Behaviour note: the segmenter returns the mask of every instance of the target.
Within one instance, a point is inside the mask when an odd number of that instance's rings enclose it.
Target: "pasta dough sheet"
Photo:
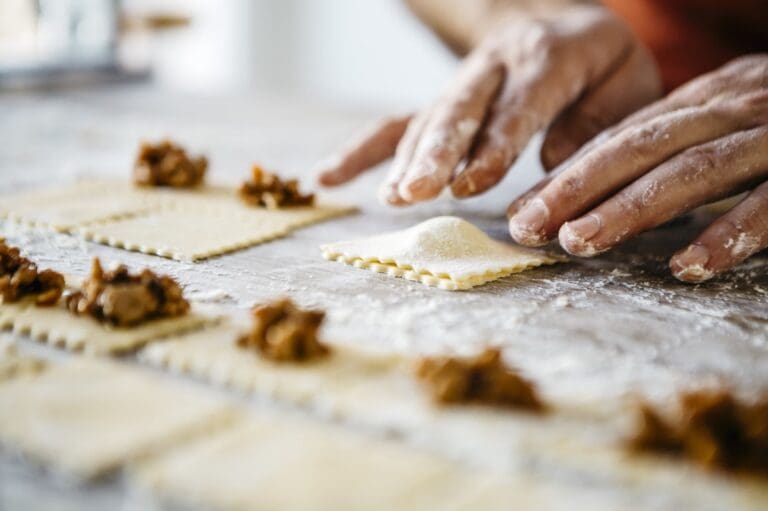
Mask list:
[[[394,510],[451,509],[475,496],[484,486],[485,482],[449,462],[382,440],[364,439],[352,433],[317,424],[300,423],[294,420],[268,420],[254,417],[233,428],[194,442],[160,457],[138,465],[131,472],[133,483],[151,489],[172,502],[208,509],[243,511],[258,509],[279,509],[325,511],[337,511],[357,509],[376,510]]]
[[[0,329],[12,329],[15,333],[26,335],[54,346],[59,346],[72,351],[83,351],[90,354],[118,354],[136,349],[151,341],[175,334],[201,328],[207,324],[217,322],[217,318],[200,314],[193,311],[181,317],[154,320],[133,328],[110,328],[89,317],[72,315],[62,304],[52,307],[39,307],[27,304],[0,304]]]
[[[552,450],[546,445],[562,443],[568,433],[574,440],[570,422],[479,406],[439,407],[433,405],[427,393],[413,373],[413,368],[407,360],[394,356],[378,355],[337,348],[325,359],[303,365],[277,364],[264,360],[256,353],[236,346],[235,340],[241,328],[228,322],[215,327],[150,345],[139,353],[139,360],[220,385],[272,399],[279,402],[310,409],[324,416],[404,434],[428,435],[428,441],[455,449],[458,456],[464,456],[473,451],[488,452],[497,458],[492,464],[503,466],[524,450]],[[457,434],[466,428],[477,434],[457,439]],[[540,424],[537,435],[528,431],[532,424]],[[475,449],[479,445],[489,449]]]
[[[255,353],[236,347],[235,340],[240,328],[229,323],[148,346],[138,354],[140,360],[222,385],[274,399],[278,402],[306,407],[322,415],[381,431],[392,432],[473,465],[496,469],[501,472],[525,471],[530,464],[564,474],[573,481],[572,498],[590,499],[581,482],[589,479],[599,493],[610,492],[612,488],[631,485],[646,494],[670,492],[672,487],[688,486],[693,494],[705,496],[696,502],[714,502],[725,507],[747,487],[740,482],[712,485],[713,478],[678,463],[652,458],[640,461],[626,456],[621,446],[622,430],[605,417],[602,410],[569,409],[553,403],[553,411],[543,417],[513,410],[503,410],[480,406],[441,407],[433,405],[406,360],[337,348],[327,360],[301,366],[279,365],[264,361]],[[171,493],[193,491],[204,474],[196,469],[176,469],[161,462],[164,467],[152,477],[170,485],[168,477],[179,477],[171,486]],[[239,488],[218,492],[219,484],[199,490],[206,493],[200,499],[212,499],[227,509],[247,509],[254,504],[253,496],[244,496],[243,507],[231,503],[226,495],[241,495],[254,490],[246,477]],[[477,496],[478,502],[493,504],[491,509],[506,509],[498,503],[507,502],[512,492],[503,490],[513,485],[519,489],[520,472],[506,482]],[[565,501],[543,488],[540,493],[518,495],[512,502],[523,504],[540,501],[551,504]],[[746,509],[760,509],[759,504],[768,492],[768,486],[758,487],[754,502]],[[608,499],[602,509],[623,508],[622,503]],[[190,452],[179,454],[178,466],[185,466]],[[252,470],[236,465],[244,473],[258,473],[261,469],[256,465]],[[478,507],[462,505],[460,509],[473,509]]]
[[[639,460],[631,464],[617,456],[583,450],[569,453],[579,459],[577,467],[564,460],[551,466],[522,455],[518,460],[520,466],[514,474],[459,464],[383,439],[362,437],[352,431],[290,419],[261,417],[247,417],[232,427],[196,440],[130,467],[129,475],[132,485],[153,491],[167,501],[195,508],[240,511],[256,509],[327,510],[423,510],[589,509],[597,511],[633,508],[658,508],[660,497],[686,487],[686,503],[697,509],[741,509],[757,511],[764,508],[766,490],[753,482],[738,482],[695,471],[681,470],[673,465]],[[628,500],[626,488],[632,489]]]
[[[81,226],[127,217],[157,208],[163,203],[161,195],[138,189],[127,183],[103,181],[90,181],[56,188],[28,192],[12,196],[2,197],[0,201],[0,217],[28,225],[47,228],[62,232],[70,232]]]
[[[134,460],[196,434],[210,431],[229,422],[235,413],[229,406],[197,389],[193,391],[155,375],[107,361],[87,358],[78,358],[50,368],[35,377],[11,380],[0,385],[0,437],[0,442],[27,455],[32,459],[71,476],[88,479],[103,475],[130,460]]]
[[[122,220],[82,228],[79,233],[88,240],[124,249],[185,261],[196,261],[242,249],[286,235],[297,228],[349,213],[351,208],[325,206],[279,210],[273,211],[260,208],[248,208],[219,200],[200,200],[196,207],[192,207],[193,201],[180,201],[176,207]]]
[[[308,406],[332,414],[345,414],[344,398],[358,399],[356,389],[376,381],[382,387],[380,394],[385,394],[391,389],[384,383],[398,373],[402,361],[390,356],[375,356],[336,347],[329,357],[304,364],[278,364],[263,359],[254,351],[236,346],[236,338],[246,329],[230,322],[226,322],[211,328],[173,338],[148,346],[139,353],[140,360],[245,392],[249,392],[301,406]],[[389,392],[390,400],[399,398],[401,393]],[[419,395],[418,390],[415,386],[408,389]],[[407,378],[397,381],[411,382]]]
[[[45,361],[29,356],[20,354],[17,352],[15,344],[7,340],[0,339],[0,381],[21,375],[34,374],[44,369],[45,365]]]
[[[555,263],[564,259],[539,251],[531,250],[495,241],[473,225],[457,217],[436,217],[408,229],[364,239],[327,244],[321,247],[322,253],[326,259],[377,272],[414,281],[448,290],[465,290],[537,266]]]

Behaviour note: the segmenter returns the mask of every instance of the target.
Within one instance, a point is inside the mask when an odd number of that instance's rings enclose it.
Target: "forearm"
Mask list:
[[[412,12],[434,31],[455,53],[462,55],[471,50],[500,20],[523,16],[546,16],[573,5],[598,3],[598,0],[404,0]]]

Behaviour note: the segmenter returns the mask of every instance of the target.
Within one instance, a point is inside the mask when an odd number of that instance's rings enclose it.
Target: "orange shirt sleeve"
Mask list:
[[[636,34],[649,48],[659,64],[666,90],[670,90],[693,78],[716,68],[739,55],[768,51],[768,2],[764,0],[603,0],[604,4],[625,20]]]

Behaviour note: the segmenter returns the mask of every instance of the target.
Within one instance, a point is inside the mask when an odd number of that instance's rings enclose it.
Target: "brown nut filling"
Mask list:
[[[67,296],[66,303],[69,310],[78,315],[89,315],[101,322],[120,327],[134,326],[152,319],[181,316],[189,312],[190,304],[183,296],[181,286],[169,276],[160,276],[147,269],[133,276],[123,264],[114,269],[105,273],[98,258],[94,258],[90,277],[83,284],[82,289]]]
[[[0,296],[3,302],[8,303],[16,302],[27,296],[34,297],[36,305],[49,306],[56,304],[63,293],[65,280],[61,274],[52,270],[38,271],[37,265],[28,259],[21,256],[18,248],[7,245],[4,238],[0,238]]]
[[[317,332],[325,316],[324,312],[298,309],[288,298],[271,303],[255,307],[252,312],[254,322],[251,331],[237,339],[237,343],[239,347],[256,349],[261,355],[270,360],[278,362],[303,362],[323,357],[330,353],[330,349],[318,340]]]
[[[639,406],[640,420],[635,433],[628,441],[629,447],[636,450],[660,452],[688,458],[702,465],[730,470],[751,471],[768,475],[768,396],[754,403],[742,403],[727,390],[685,392],[680,396],[679,411],[674,417],[666,417],[645,402]]]
[[[260,165],[254,165],[252,169],[252,175],[250,180],[244,182],[239,189],[239,194],[243,201],[251,205],[264,207],[271,209],[294,206],[310,206],[314,204],[314,194],[302,195],[298,188],[298,181],[294,179],[283,181],[277,175],[264,171]]]
[[[439,404],[479,403],[527,409],[534,411],[543,411],[545,407],[536,392],[534,385],[503,364],[500,349],[488,349],[474,358],[463,359],[451,357],[427,358],[421,360],[417,367],[417,375],[428,385],[433,399]]]
[[[133,176],[135,184],[145,186],[162,186],[182,188],[194,187],[202,183],[209,161],[204,157],[190,158],[183,148],[167,140],[157,144],[142,143],[136,159]]]

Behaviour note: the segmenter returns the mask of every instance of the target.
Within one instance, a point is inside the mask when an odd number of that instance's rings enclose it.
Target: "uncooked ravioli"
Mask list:
[[[398,277],[400,277],[449,290],[467,289],[537,266],[558,262],[562,259],[543,252],[521,248],[494,240],[469,222],[456,217],[445,216],[431,219],[408,229],[363,239],[328,244],[321,247],[324,258]]]

